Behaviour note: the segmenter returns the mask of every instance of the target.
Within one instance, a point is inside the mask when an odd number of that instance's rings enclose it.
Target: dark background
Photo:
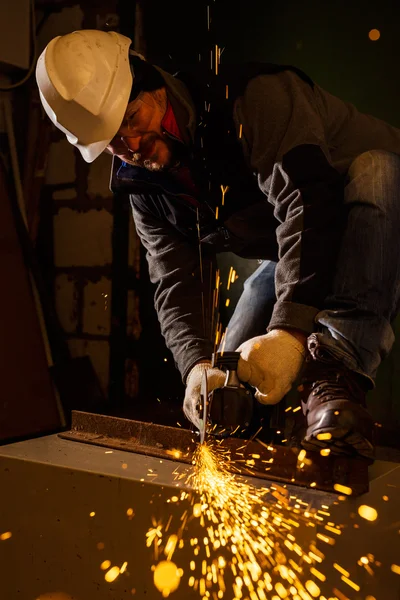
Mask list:
[[[255,60],[293,64],[303,69],[320,85],[332,93],[356,105],[359,109],[384,119],[396,126],[400,126],[398,61],[400,57],[400,3],[388,1],[369,3],[358,0],[349,2],[342,0],[331,2],[309,1],[263,2],[249,2],[236,5],[225,0],[210,2],[155,2],[151,1],[143,2],[144,34],[147,45],[147,57],[165,68],[197,61],[199,52],[206,59],[205,51],[217,43],[220,48],[225,48],[221,61],[234,63]],[[377,42],[370,41],[368,34],[371,29],[378,29],[382,34]],[[211,28],[207,31],[207,5],[211,16]]]

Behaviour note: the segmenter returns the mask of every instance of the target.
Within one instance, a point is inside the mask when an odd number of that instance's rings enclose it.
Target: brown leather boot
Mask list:
[[[368,390],[367,379],[348,368],[334,357],[328,348],[319,345],[315,335],[309,337],[309,354],[306,360],[305,367],[299,388],[302,408],[307,421],[307,431],[301,445],[306,449],[319,451],[323,448],[329,448],[332,454],[353,456],[360,455],[371,459],[374,453],[373,440],[374,421],[366,409],[366,394]]]

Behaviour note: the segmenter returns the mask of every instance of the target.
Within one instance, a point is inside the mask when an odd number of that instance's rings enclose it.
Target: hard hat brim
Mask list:
[[[69,142],[77,148],[86,162],[91,163],[104,151],[117,132],[123,120],[132,87],[133,79],[129,61],[129,49],[132,42],[129,38],[115,32],[109,32],[115,64],[103,73],[108,77],[99,89],[95,68],[99,70],[102,65],[94,62],[89,80],[83,79],[78,87],[73,80],[69,89],[70,80],[67,69],[61,61],[58,47],[66,36],[58,36],[51,41],[39,57],[36,69],[36,77],[43,107],[54,125],[65,133]],[[92,46],[104,51],[100,58],[104,55],[106,45],[96,45],[97,35],[105,36],[103,32],[84,30],[68,34],[77,36],[77,41],[86,48],[86,36],[91,42]],[[67,46],[63,45],[60,51],[64,51]],[[82,68],[82,73],[86,76],[86,71]],[[98,88],[100,96],[95,94]],[[108,37],[105,41],[109,43]]]
[[[106,149],[112,138],[108,140],[94,143],[85,146],[78,144],[74,144],[77,148],[81,154],[86,163],[91,163]]]

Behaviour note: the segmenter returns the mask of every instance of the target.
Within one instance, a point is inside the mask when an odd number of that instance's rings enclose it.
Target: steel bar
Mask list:
[[[317,489],[329,492],[339,492],[335,487],[338,483],[351,489],[354,496],[368,492],[368,461],[329,456],[324,457],[317,453],[308,452],[304,460],[298,460],[298,449],[281,446],[268,446],[256,440],[251,441],[230,437],[221,441],[220,446],[222,450],[229,452],[230,457],[229,468],[234,472],[244,475]],[[65,439],[162,458],[174,459],[188,464],[192,463],[194,452],[198,443],[193,433],[189,430],[102,415],[72,411],[72,430],[58,434]]]

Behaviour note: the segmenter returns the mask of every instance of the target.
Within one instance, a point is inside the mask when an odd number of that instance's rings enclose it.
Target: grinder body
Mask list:
[[[204,442],[206,433],[220,437],[227,437],[237,433],[242,433],[249,427],[253,414],[253,399],[252,394],[240,381],[237,374],[238,361],[240,357],[240,352],[226,352],[222,353],[214,353],[212,357],[212,366],[226,372],[226,378],[223,386],[209,392],[207,388],[207,376],[204,372],[201,393],[201,398],[199,409],[202,425],[200,431],[200,441]]]

